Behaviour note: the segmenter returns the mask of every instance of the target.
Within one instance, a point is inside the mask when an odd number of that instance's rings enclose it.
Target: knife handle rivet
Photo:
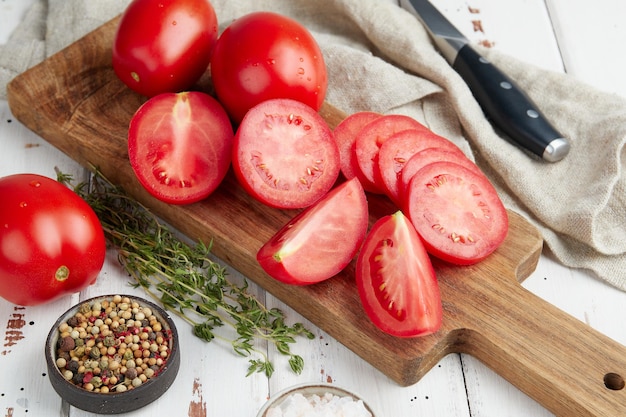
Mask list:
[[[502,81],[500,84],[500,87],[504,89],[509,90],[513,88],[512,84],[506,81]]]
[[[532,109],[528,109],[526,113],[529,117],[535,119],[539,117],[539,113],[536,111]]]

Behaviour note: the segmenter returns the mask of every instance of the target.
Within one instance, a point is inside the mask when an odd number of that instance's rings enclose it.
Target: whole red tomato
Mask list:
[[[141,94],[150,97],[163,92],[178,92],[191,88],[206,70],[209,64],[211,51],[218,37],[218,23],[214,9],[208,0],[133,0],[123,14],[116,33],[112,53],[112,62],[115,73],[128,87]]]
[[[18,174],[0,178],[0,193],[2,200],[0,207],[0,297],[19,305],[35,305],[50,301],[63,295],[76,292],[94,283],[103,265],[106,250],[104,233],[96,215],[87,203],[65,186],[49,178],[33,174]]]
[[[320,49],[310,32],[296,20],[271,12],[254,12],[237,19],[226,28],[216,43],[211,60],[211,75],[217,96],[235,123],[239,123],[249,108],[265,100],[277,98],[287,98],[297,100],[319,110],[325,98],[328,83],[326,66]]]

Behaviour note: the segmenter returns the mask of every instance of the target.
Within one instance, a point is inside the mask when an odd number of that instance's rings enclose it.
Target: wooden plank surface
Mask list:
[[[10,106],[16,118],[84,166],[96,166],[114,182],[120,185],[188,236],[205,241],[215,238],[214,253],[287,304],[401,385],[413,385],[448,353],[462,352],[474,355],[525,392],[555,412],[591,415],[598,410],[617,411],[624,399],[622,395],[608,393],[602,382],[607,369],[626,371],[626,349],[600,334],[586,329],[581,323],[523,289],[516,280],[526,277],[533,271],[541,251],[541,235],[520,216],[510,212],[510,230],[506,241],[497,252],[480,264],[462,268],[436,263],[444,307],[444,325],[437,334],[419,339],[399,339],[388,336],[375,329],[363,314],[353,280],[352,266],[331,280],[314,286],[298,287],[283,285],[266,276],[255,261],[256,250],[295,213],[268,208],[247,196],[231,174],[214,195],[201,203],[182,207],[163,204],[149,197],[137,183],[127,162],[125,139],[129,119],[143,100],[121,84],[110,68],[110,46],[117,21],[113,20],[38,66],[17,77],[8,87]],[[396,210],[384,198],[369,196],[372,219]],[[343,115],[327,104],[322,113],[332,126],[342,119]],[[590,366],[581,366],[574,358],[582,356],[592,359]],[[583,377],[576,387],[560,383]]]

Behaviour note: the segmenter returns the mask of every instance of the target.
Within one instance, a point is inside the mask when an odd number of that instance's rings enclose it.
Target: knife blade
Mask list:
[[[435,45],[441,54],[466,83],[488,119],[516,144],[549,162],[555,162],[564,158],[570,150],[570,142],[557,131],[527,94],[507,75],[472,48],[468,39],[455,27],[451,24],[441,12],[427,0],[400,0],[401,7],[413,13],[422,23],[429,33]]]

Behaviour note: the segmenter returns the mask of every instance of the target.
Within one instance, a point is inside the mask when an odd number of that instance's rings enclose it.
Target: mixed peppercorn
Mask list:
[[[66,380],[89,391],[104,393],[115,392],[123,392],[136,387],[157,376],[171,353],[171,333],[166,329],[151,309],[127,297],[116,295],[110,299],[100,300],[80,305],[78,311],[59,326],[59,334],[56,356],[56,365]]]

